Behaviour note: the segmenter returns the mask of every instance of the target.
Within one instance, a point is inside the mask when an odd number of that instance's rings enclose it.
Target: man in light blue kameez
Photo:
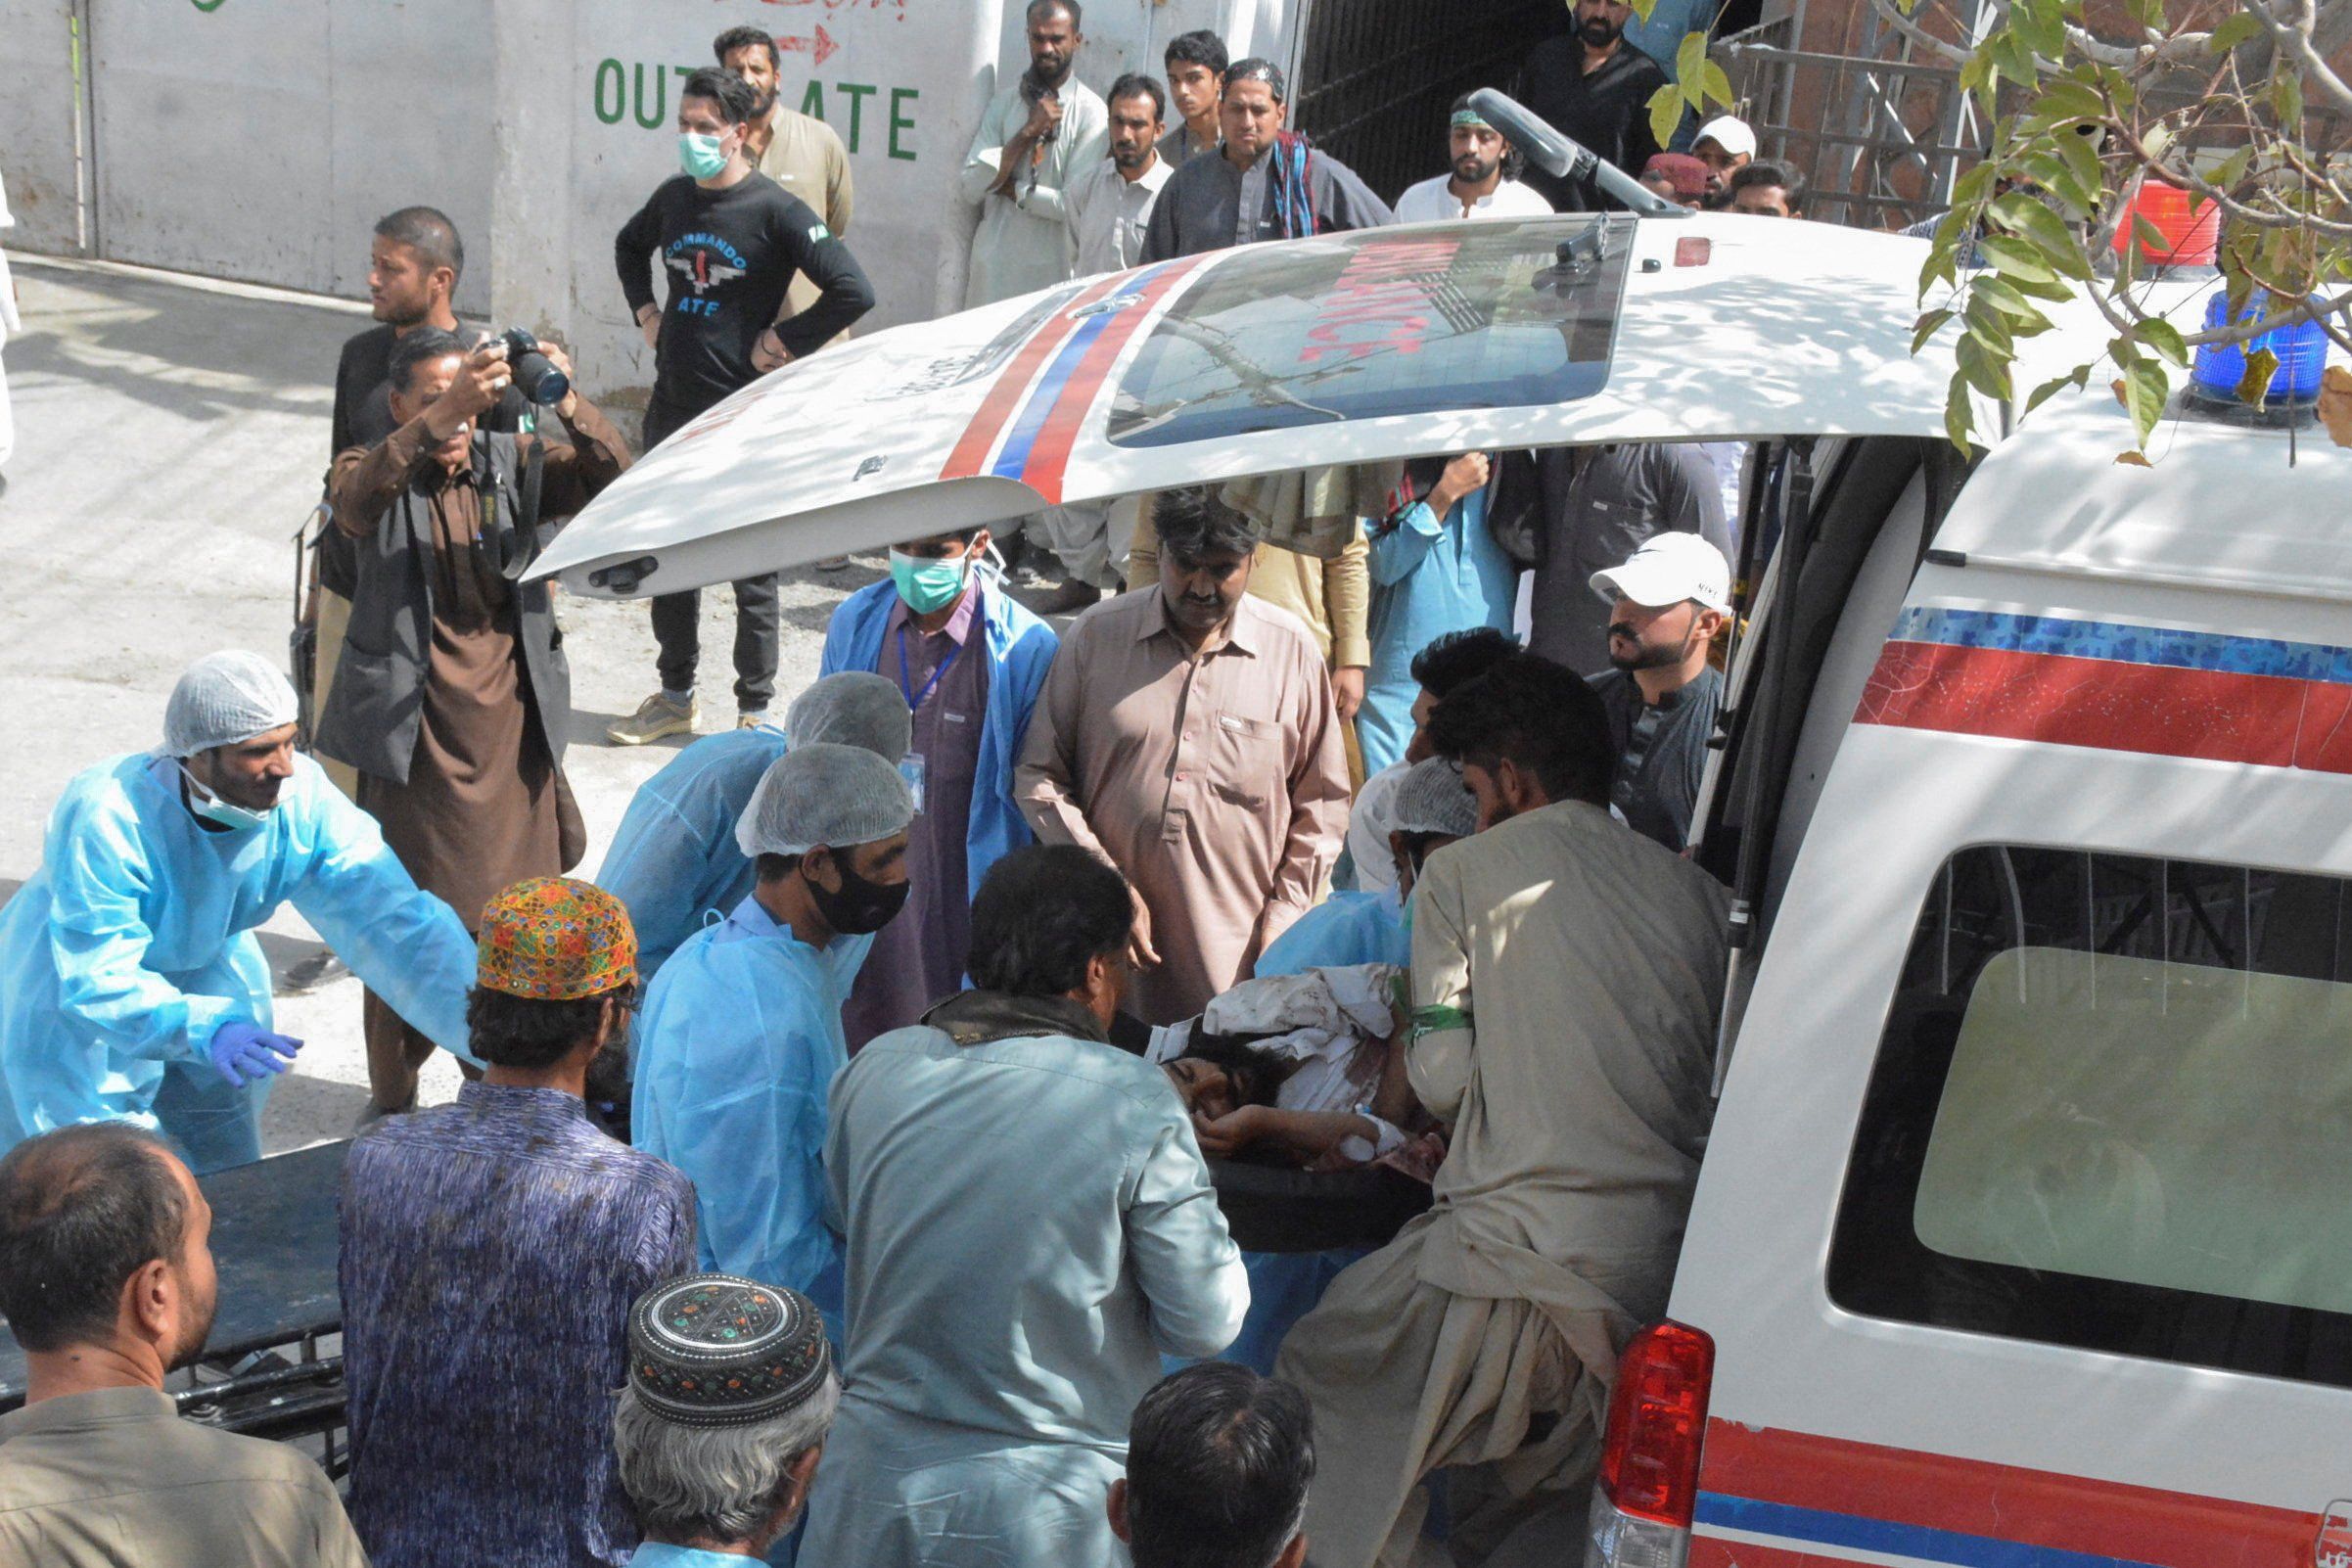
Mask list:
[[[1448,460],[1433,478],[1421,462],[1407,469],[1413,494],[1370,530],[1370,574],[1374,589],[1369,623],[1372,653],[1365,697],[1357,718],[1358,735],[1367,776],[1404,759],[1415,727],[1414,704],[1420,689],[1411,669],[1415,654],[1441,634],[1480,626],[1510,630],[1518,570],[1487,526],[1492,465],[1484,453],[1468,453]]]
[[[1123,1475],[1130,1415],[1160,1375],[1162,1353],[1198,1358],[1222,1352],[1241,1326],[1249,1290],[1185,1110],[1160,1069],[1106,1042],[1126,983],[1131,905],[1122,877],[1085,850],[1057,846],[1021,849],[997,862],[973,904],[970,990],[934,1007],[921,1025],[877,1037],[838,1079],[833,1096],[825,1168],[833,1204],[846,1221],[849,1334],[842,1408],[812,1496],[804,1561],[893,1568],[952,1561],[959,1568],[1037,1568],[1123,1561],[1104,1509],[1107,1489]]]

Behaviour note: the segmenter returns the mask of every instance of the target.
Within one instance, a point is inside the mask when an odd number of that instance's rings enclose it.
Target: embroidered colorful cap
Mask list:
[[[483,989],[537,1000],[570,1000],[604,994],[637,981],[637,940],[625,908],[615,896],[589,883],[567,878],[526,879],[503,890],[484,910],[478,945],[478,983]]]
[[[669,1280],[638,1297],[629,1318],[630,1383],[639,1401],[667,1420],[688,1426],[731,1426],[770,1419],[796,1407],[822,1389],[832,1365],[823,1324],[813,1304],[801,1294],[719,1273],[698,1273]]]

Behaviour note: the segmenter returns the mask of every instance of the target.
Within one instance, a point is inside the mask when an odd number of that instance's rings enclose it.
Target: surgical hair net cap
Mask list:
[[[737,842],[745,854],[802,854],[814,845],[842,848],[881,841],[906,828],[914,816],[913,795],[895,762],[863,748],[828,743],[795,746],[762,775],[736,827]]]
[[[809,744],[836,744],[863,748],[895,763],[903,759],[911,745],[911,712],[899,688],[893,680],[872,671],[843,671],[817,680],[798,696],[786,711],[785,731],[789,745],[796,748]]]
[[[163,725],[163,752],[173,758],[186,758],[221,746],[236,745],[298,720],[298,698],[286,674],[264,657],[245,650],[228,650],[199,658],[181,674],[166,703]]]
[[[1435,758],[1418,762],[1406,772],[1393,797],[1389,812],[1392,830],[1404,833],[1435,833],[1462,839],[1476,832],[1478,813],[1477,802],[1450,761]]]

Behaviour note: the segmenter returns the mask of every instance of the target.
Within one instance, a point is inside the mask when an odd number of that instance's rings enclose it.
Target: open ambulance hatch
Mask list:
[[[1598,441],[1939,435],[1952,361],[1942,343],[1911,354],[1920,240],[1730,213],[1663,220],[1619,214],[1404,226],[1243,247],[1143,267],[838,345],[760,380],[684,427],[611,486],[556,538],[531,569],[586,595],[627,597],[707,585],[1064,505],[1323,465]]]

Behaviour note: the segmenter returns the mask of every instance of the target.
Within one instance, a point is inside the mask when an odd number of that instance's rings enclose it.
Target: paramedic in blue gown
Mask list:
[[[178,680],[165,708],[163,746],[100,762],[71,781],[51,815],[41,866],[0,912],[0,1150],[61,1126],[115,1119],[164,1132],[200,1174],[259,1158],[258,1116],[271,1080],[290,1066],[302,1041],[275,1032],[270,968],[253,932],[290,902],[359,978],[437,1043],[464,1056],[473,943],[451,906],[419,889],[385,844],[377,825],[294,748],[298,699],[286,676],[259,655],[235,650],[199,659]]]
[[[721,923],[704,928],[678,948],[652,987],[638,1031],[631,1127],[634,1144],[683,1170],[697,1190],[699,1250],[703,1267],[809,1295],[838,1341],[842,1296],[841,1246],[825,1212],[823,1151],[832,1080],[848,1060],[841,1011],[872,937],[898,914],[908,893],[906,846],[913,799],[897,766],[866,749],[812,743],[790,750],[765,775],[740,825],[742,847],[756,858],[757,885]]]

